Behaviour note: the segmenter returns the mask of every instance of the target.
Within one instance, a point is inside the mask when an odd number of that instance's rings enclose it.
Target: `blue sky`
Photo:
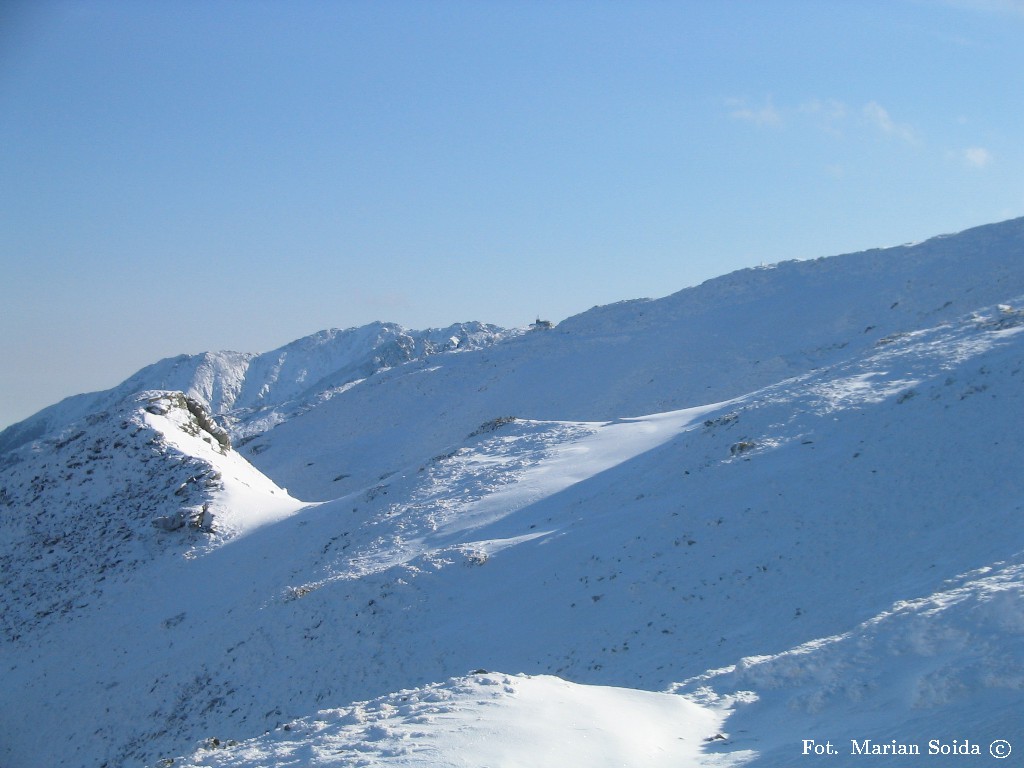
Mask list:
[[[215,349],[264,351],[320,329],[388,319],[416,329],[474,319],[523,326],[539,315],[556,321],[600,303],[667,294],[740,267],[882,247],[1024,214],[1024,3],[1007,0],[712,0],[669,2],[119,2],[36,0],[0,6],[0,427],[70,394],[113,386],[144,365],[166,356]]]

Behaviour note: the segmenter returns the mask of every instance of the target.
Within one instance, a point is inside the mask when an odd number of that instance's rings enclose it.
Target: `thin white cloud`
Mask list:
[[[832,99],[819,100],[815,99],[800,105],[800,112],[811,116],[822,130],[836,136],[841,136],[843,132],[841,127],[848,115],[848,109],[846,104],[840,100]]]
[[[752,107],[743,99],[729,99],[726,103],[731,109],[731,117],[758,125],[779,125],[782,121],[782,116],[769,97],[762,106]]]
[[[990,151],[982,147],[970,147],[963,150],[962,156],[967,165],[973,168],[980,169],[984,168],[990,165],[993,160],[993,156]]]
[[[801,111],[817,115],[821,115],[831,120],[837,120],[845,118],[848,112],[846,104],[840,100],[834,99],[814,99],[801,105]]]
[[[877,102],[871,101],[864,105],[862,113],[867,120],[884,134],[909,142],[915,141],[915,133],[909,125],[895,122],[891,117],[886,109]]]
[[[816,128],[840,139],[855,125],[851,120],[856,118],[857,110],[848,106],[846,102],[833,98],[808,100],[795,107],[777,107],[770,96],[761,104],[753,104],[747,99],[726,99],[731,118],[762,126],[779,126],[789,118],[803,121],[805,125],[813,124]],[[878,101],[869,101],[860,110],[860,128],[867,126],[886,136],[912,144],[918,141],[917,133],[910,124],[896,121]]]

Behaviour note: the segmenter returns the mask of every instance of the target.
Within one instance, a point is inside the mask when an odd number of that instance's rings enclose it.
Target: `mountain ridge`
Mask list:
[[[395,323],[376,322],[356,328],[322,330],[265,353],[213,352],[173,356],[144,367],[116,387],[98,392],[74,395],[0,431],[0,455],[59,429],[91,412],[103,410],[143,390],[177,390],[197,400],[216,417],[225,417],[228,426],[239,427],[249,417],[263,415],[266,422],[255,430],[262,431],[276,424],[274,408],[300,410],[328,394],[331,386],[341,386],[385,368],[420,357],[492,343],[515,332],[478,322],[459,323],[440,329],[410,331]],[[310,353],[296,363],[289,359],[299,349]],[[283,380],[280,375],[290,364],[292,376]],[[318,358],[326,358],[328,365],[317,368]],[[312,374],[313,382],[304,382]],[[244,425],[239,435],[245,436]]]
[[[246,454],[257,466],[306,498],[323,500],[371,481],[373,469],[329,449],[326,434],[345,429],[358,435],[358,450],[375,456],[387,446],[396,466],[417,460],[423,436],[432,435],[429,451],[439,452],[481,423],[500,416],[587,421],[666,411],[727,399],[844,358],[892,336],[953,319],[976,306],[987,306],[1024,292],[1024,277],[1016,263],[1004,263],[1005,254],[1024,252],[1024,218],[917,245],[736,272],[661,299],[632,301],[595,308],[560,322],[551,332],[527,334],[510,342],[436,364],[415,361],[386,373],[254,439]],[[455,403],[445,393],[473,387],[473,396]],[[323,449],[306,456],[310,434]],[[396,414],[391,420],[376,419],[375,413]],[[587,384],[592,378],[603,382],[599,388]]]
[[[150,389],[180,390],[200,401],[214,416],[224,416],[238,437],[252,437],[323,401],[325,393],[395,364],[414,361],[446,350],[456,338],[455,349],[478,349],[523,333],[476,321],[412,332],[396,324],[377,321],[357,328],[321,330],[264,353],[225,351],[173,356],[145,367],[112,389],[70,397],[0,431],[0,453],[43,436],[94,410],[103,409],[127,394]],[[754,303],[778,281],[779,273],[810,281],[809,292],[819,291],[838,273],[865,278],[873,271],[893,269],[908,279],[902,288],[894,285],[886,297],[876,297],[875,304],[896,309],[905,303],[898,315],[940,313],[951,308],[942,304],[950,299],[929,291],[919,275],[922,258],[946,267],[964,257],[962,241],[969,239],[973,257],[987,259],[978,272],[995,278],[984,285],[962,285],[963,294],[979,290],[979,304],[995,302],[991,289],[1013,279],[1012,269],[999,270],[998,255],[1005,249],[1020,248],[1024,240],[1024,217],[935,237],[918,243],[738,270],[658,299],[632,299],[590,309],[559,322],[558,332],[592,336],[615,335],[616,328],[628,326],[638,330],[655,322],[673,322],[704,313],[731,300]],[[378,338],[343,356],[340,365],[323,367],[304,388],[298,374],[283,381],[291,397],[267,397],[279,380],[283,366],[291,365],[295,374],[309,371],[309,361],[288,362],[287,358],[304,347],[316,354],[326,346],[321,341],[371,336],[376,330]],[[266,375],[247,378],[249,366],[265,369]],[[850,332],[849,325],[834,323],[834,333]],[[257,415],[262,409],[272,411],[261,421]],[[292,408],[275,413],[274,408],[291,404]],[[240,415],[227,415],[237,404]],[[1006,284],[1008,294],[1017,290]]]

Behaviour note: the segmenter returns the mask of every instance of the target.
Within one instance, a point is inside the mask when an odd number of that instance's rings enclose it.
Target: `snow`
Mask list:
[[[735,732],[747,735],[733,739],[729,749],[746,748],[759,755],[758,765],[787,765],[792,760],[795,745],[809,737],[841,744],[847,753],[851,741],[900,742],[917,744],[926,755],[928,742],[937,737],[945,742],[972,740],[984,746],[983,761],[989,761],[988,744],[997,739],[1014,739],[1020,731],[1020,696],[1024,686],[1024,625],[1021,620],[1024,603],[1024,564],[998,564],[954,587],[920,599],[898,602],[888,610],[838,636],[816,640],[777,655],[744,659],[734,666],[710,672],[675,687],[676,692],[696,692],[695,698],[707,703],[741,691],[750,691],[727,724]]]
[[[739,272],[658,301],[631,301],[592,310],[538,334],[440,330],[422,337],[386,326],[314,335],[265,358],[210,355],[207,372],[178,391],[128,386],[59,406],[11,434],[0,457],[0,766],[511,765],[762,766],[867,764],[851,743],[979,746],[982,757],[956,757],[957,765],[990,764],[989,743],[1019,738],[1024,671],[1024,433],[1024,222],[1016,221],[902,248]],[[235,428],[233,449],[208,412],[214,390],[268,405],[220,413]],[[807,741],[839,748],[832,759],[802,754]],[[184,357],[169,367],[184,373],[203,367]]]
[[[216,467],[220,476],[221,488],[207,503],[208,511],[213,517],[219,540],[230,539],[291,515],[307,504],[293,498],[234,451],[221,451],[217,442],[204,433],[186,429],[191,416],[187,411],[180,408],[171,408],[163,413],[144,411],[141,415],[145,424],[161,434],[166,445],[175,450]]]
[[[565,768],[725,766],[734,763],[706,757],[702,747],[717,736],[722,715],[677,696],[618,688],[578,685],[553,677],[480,673],[351,705],[343,709],[323,710],[244,743],[210,742],[181,764],[187,768],[298,764],[324,766],[498,766],[530,768]]]

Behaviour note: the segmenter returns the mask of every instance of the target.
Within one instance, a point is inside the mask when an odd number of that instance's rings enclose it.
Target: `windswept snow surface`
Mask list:
[[[991,765],[990,743],[1005,738],[1019,756],[1024,680],[1024,431],[1024,252],[1019,221],[911,247],[740,273],[658,302],[624,302],[483,349],[417,359],[383,369],[232,450],[202,404],[174,391],[141,393],[4,454],[0,485],[3,639],[0,648],[0,766],[228,765],[707,765],[907,765],[906,758],[851,755],[852,744],[917,744],[926,763],[930,740],[984,752],[952,758],[959,765]],[[829,742],[833,757],[812,753]]]
[[[240,768],[258,765],[301,765],[346,768],[357,766],[501,766],[508,768],[681,768],[737,764],[704,753],[705,744],[717,740],[721,714],[676,696],[625,689],[577,685],[551,676],[512,676],[486,672],[412,690],[407,690],[341,709],[323,710],[241,744],[209,741],[179,764],[185,768]]]
[[[805,752],[804,740],[834,744],[843,759],[822,758],[829,764],[865,761],[865,741],[883,748],[893,743],[917,746],[921,755],[874,757],[900,765],[916,764],[913,760],[955,760],[957,765],[998,765],[989,746],[1003,741],[1020,750],[1022,729],[1021,698],[1024,687],[1024,567],[1018,555],[1014,564],[1000,562],[951,580],[944,590],[924,598],[896,603],[890,609],[840,635],[818,639],[777,655],[743,658],[738,664],[704,674],[672,688],[692,701],[714,706],[738,706],[727,722],[733,736],[712,750],[735,755],[744,751],[757,756],[756,765],[790,765]]]

